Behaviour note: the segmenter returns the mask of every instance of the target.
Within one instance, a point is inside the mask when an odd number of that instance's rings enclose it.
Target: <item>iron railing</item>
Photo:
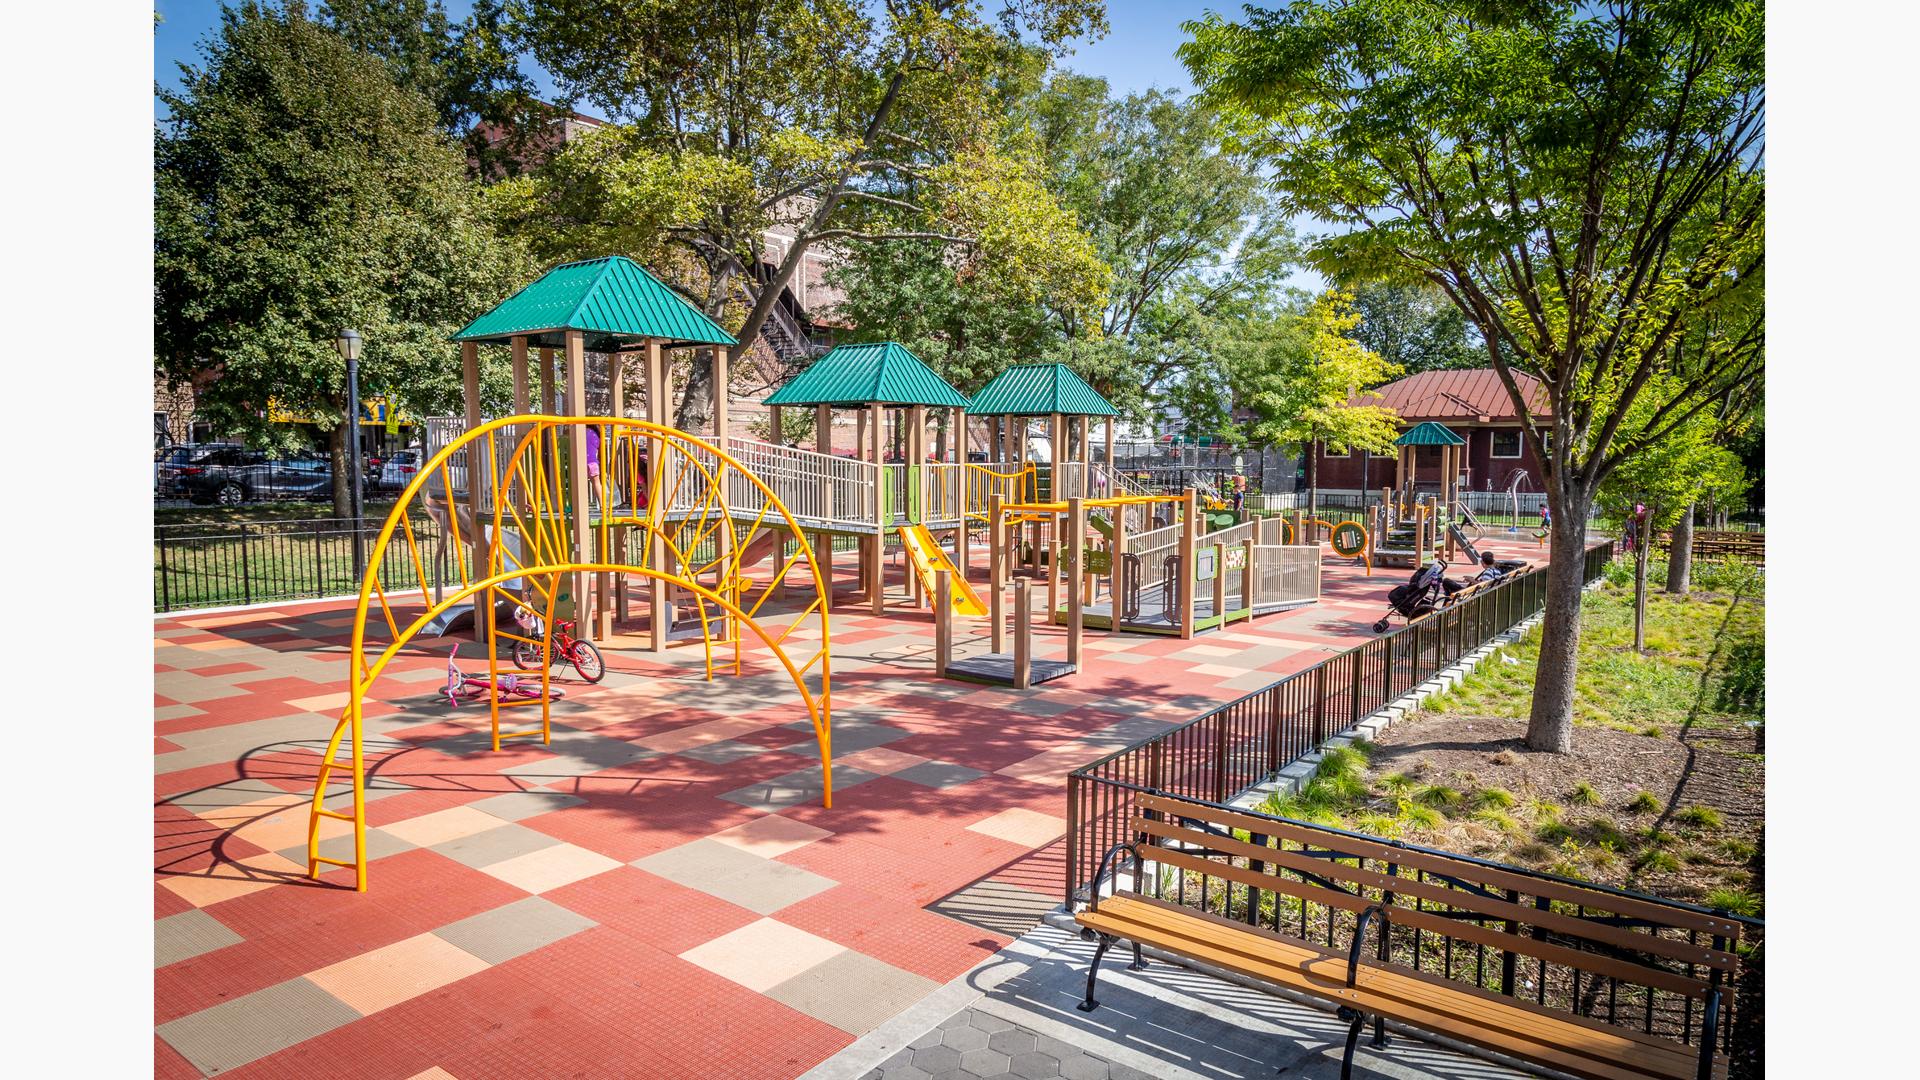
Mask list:
[[[158,612],[339,596],[355,593],[361,581],[354,568],[353,521],[344,519],[306,519],[225,524],[156,525],[154,532],[154,610]],[[445,550],[437,524],[429,517],[413,518],[414,533],[436,553],[424,570],[436,588],[459,583],[458,568],[448,560],[465,556]],[[396,546],[387,555],[386,573],[411,579],[414,573],[403,550]],[[372,552],[384,514],[364,521],[362,552]]]
[[[1066,896],[1069,902],[1087,897],[1102,853],[1125,836],[1136,791],[1222,802],[1265,780],[1478,647],[1544,609],[1547,577],[1544,568],[1526,571],[1409,625],[1382,635],[1072,772],[1068,778],[1068,808]],[[1585,551],[1582,582],[1596,581],[1615,551],[1611,541]]]

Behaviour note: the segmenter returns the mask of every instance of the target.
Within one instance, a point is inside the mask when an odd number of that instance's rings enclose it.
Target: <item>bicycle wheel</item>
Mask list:
[[[515,641],[512,653],[512,658],[515,666],[523,670],[537,670],[541,665],[541,646],[537,643],[525,641]]]
[[[576,640],[573,644],[569,658],[584,681],[597,684],[605,674],[603,659],[598,649],[589,642]]]

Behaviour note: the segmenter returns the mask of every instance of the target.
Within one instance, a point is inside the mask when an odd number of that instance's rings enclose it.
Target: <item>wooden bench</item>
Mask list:
[[[1081,1010],[1093,1011],[1099,962],[1116,941],[1131,941],[1137,970],[1145,945],[1330,1003],[1349,1024],[1341,1075],[1349,1078],[1361,1027],[1372,1016],[1375,1046],[1384,1046],[1386,1020],[1574,1076],[1603,1080],[1724,1076],[1725,1001],[1738,961],[1731,948],[1748,920],[1479,860],[1193,801],[1140,793],[1130,825],[1131,838],[1106,851],[1078,925],[1098,941]],[[1100,882],[1122,854],[1132,856],[1135,888],[1100,897]]]

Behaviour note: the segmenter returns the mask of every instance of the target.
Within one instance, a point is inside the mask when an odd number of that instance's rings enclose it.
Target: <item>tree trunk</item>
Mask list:
[[[1317,508],[1317,495],[1319,448],[1317,441],[1310,441],[1308,445],[1308,478],[1309,496],[1308,519],[1314,519],[1318,517]]]
[[[1694,504],[1689,504],[1675,523],[1671,533],[1668,568],[1665,589],[1668,594],[1687,595],[1690,590],[1691,548],[1696,510]]]
[[[352,516],[350,478],[351,465],[348,450],[349,425],[343,422],[335,425],[329,437],[331,469],[333,516],[338,519],[348,519]]]
[[[1581,634],[1580,607],[1583,584],[1585,524],[1592,496],[1586,494],[1563,497],[1552,509],[1552,560],[1546,570],[1547,582],[1539,657],[1526,739],[1527,748],[1543,752],[1568,753],[1572,751],[1573,711],[1577,655]]]

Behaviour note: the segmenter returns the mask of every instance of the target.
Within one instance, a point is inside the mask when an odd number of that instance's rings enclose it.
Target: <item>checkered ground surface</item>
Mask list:
[[[1400,570],[1361,577],[1349,562],[1329,559],[1322,603],[1188,641],[1090,632],[1082,674],[1027,693],[931,679],[931,616],[904,608],[873,618],[843,594],[833,619],[835,807],[823,810],[815,741],[791,682],[749,658],[746,675],[704,681],[698,648],[674,650],[666,661],[615,651],[601,686],[568,685],[549,744],[488,751],[484,707],[451,708],[441,696],[448,643],[435,640],[396,659],[368,708],[370,891],[354,893],[347,869],[304,880],[307,807],[319,753],[344,702],[352,606],[324,603],[155,620],[155,1062],[159,1077],[795,1077],[1004,946],[1059,896],[1066,772],[1367,637]],[[330,821],[322,854],[347,854],[346,826]],[[1040,627],[1036,654],[1059,655],[1061,631]],[[960,651],[984,651],[972,625],[961,628]],[[1538,559],[1532,544],[1494,547]],[[469,641],[464,665],[484,668]]]

